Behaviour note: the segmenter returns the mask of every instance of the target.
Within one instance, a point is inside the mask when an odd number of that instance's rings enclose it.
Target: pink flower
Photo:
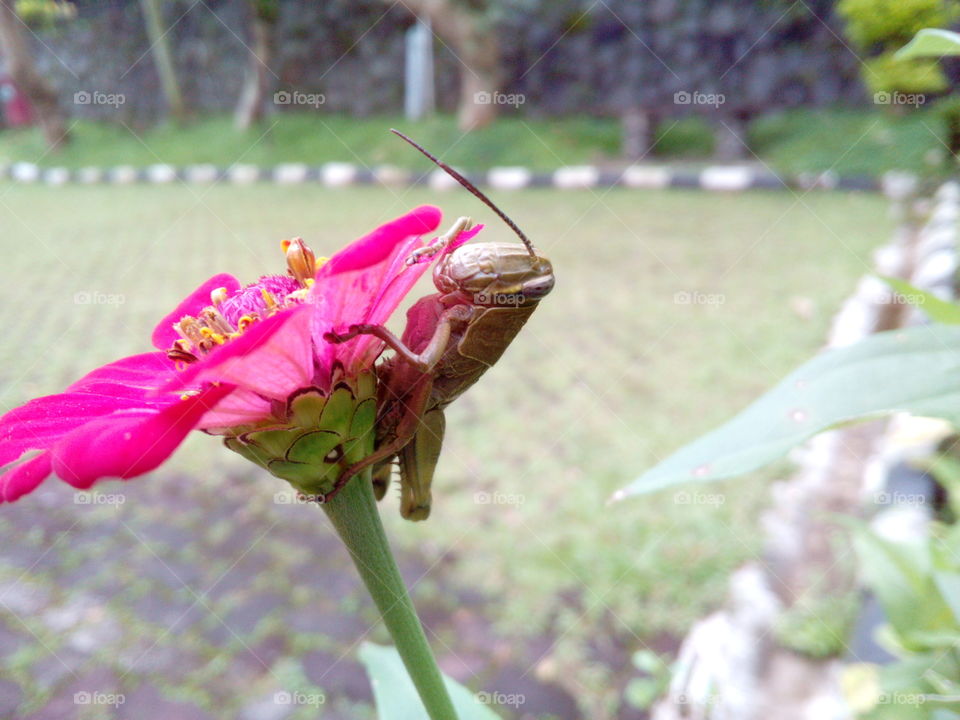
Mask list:
[[[367,334],[343,345],[324,341],[324,333],[356,323],[384,323],[430,264],[405,262],[439,224],[440,210],[426,205],[384,225],[320,263],[300,239],[285,244],[289,274],[268,276],[244,287],[231,275],[219,274],[206,281],[158,324],[151,338],[158,351],[128,357],[96,369],[60,393],[34,399],[0,417],[0,466],[20,462],[0,475],[0,502],[11,502],[32,491],[52,473],[76,488],[86,489],[103,477],[128,479],[149,472],[166,460],[193,428],[228,437],[227,445],[283,476],[301,477],[300,462],[268,452],[278,433],[291,433],[290,442],[302,440],[301,447],[317,447],[331,433],[313,428],[326,401],[341,386],[357,388],[357,378],[367,376],[363,391],[352,390],[356,403],[374,396],[370,369],[384,348],[381,341]],[[446,250],[451,251],[476,233],[465,233]],[[351,409],[345,422],[349,425],[357,410]]]

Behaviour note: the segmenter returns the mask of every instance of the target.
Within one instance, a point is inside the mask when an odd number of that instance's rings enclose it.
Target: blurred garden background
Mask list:
[[[723,604],[732,572],[766,557],[761,516],[770,503],[770,483],[794,472],[789,462],[742,480],[606,504],[613,493],[680,446],[728,418],[824,345],[834,317],[905,221],[880,188],[906,171],[920,196],[953,177],[960,143],[960,105],[950,94],[960,76],[955,61],[897,60],[892,54],[923,27],[949,27],[960,19],[960,3],[922,0],[649,0],[398,0],[314,3],[297,0],[0,0],[0,265],[4,331],[0,336],[0,411],[59,390],[95,366],[148,348],[151,329],[183,296],[216,271],[251,280],[284,267],[279,241],[300,235],[322,256],[420,203],[440,205],[446,226],[462,214],[487,224],[481,239],[511,240],[510,230],[466,192],[433,184],[430,165],[387,130],[400,127],[446,162],[472,175],[554,264],[558,284],[499,364],[451,408],[429,522],[402,521],[393,490],[381,504],[386,524],[442,668],[505,718],[647,719],[666,682],[662,675],[696,621]],[[363,641],[389,642],[344,550],[318,509],[297,502],[287,485],[223,450],[217,439],[194,434],[171,462],[146,477],[81,493],[54,479],[17,504],[0,506],[0,718],[374,718],[373,698],[356,650]],[[806,658],[845,657],[854,640],[863,595],[845,588],[844,605],[766,638]],[[621,180],[639,168],[697,174],[720,166],[782,178],[767,188],[721,193],[700,188],[632,187]],[[612,181],[569,189],[538,181],[518,190],[486,181],[497,167],[523,167],[539,179],[587,166]],[[329,171],[346,165],[362,183],[331,181]],[[865,191],[829,190],[837,178],[854,179]],[[233,172],[255,167],[253,181],[236,182]]]

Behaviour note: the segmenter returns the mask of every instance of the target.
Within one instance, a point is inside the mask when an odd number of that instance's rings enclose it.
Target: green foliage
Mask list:
[[[960,693],[960,582],[960,526],[933,525],[929,538],[920,541],[894,542],[881,537],[866,527],[859,527],[855,535],[855,546],[865,581],[881,603],[889,623],[883,630],[880,638],[888,650],[898,657],[898,662],[875,670],[874,676],[859,687],[852,689],[857,696],[857,705],[864,720],[940,720],[955,714]],[[872,686],[873,692],[863,688],[864,684]]]
[[[701,117],[690,117],[677,120],[667,120],[658,127],[655,139],[654,154],[675,157],[709,157],[714,151],[714,139],[713,130],[708,121]]]
[[[642,650],[635,653],[632,657],[632,663],[637,670],[643,673],[644,677],[635,678],[629,681],[624,692],[625,701],[632,707],[642,710],[650,708],[656,700],[665,694],[669,686],[671,674],[670,666],[657,654],[649,650]]]
[[[947,79],[936,60],[921,59],[903,60],[894,52],[890,51],[864,61],[863,77],[871,93],[895,92],[914,94],[936,93],[945,90],[948,85]]]
[[[76,168],[91,165],[149,165],[162,162],[180,165],[209,162],[226,168],[236,162],[253,164],[351,162],[371,167],[386,164],[427,172],[433,165],[388,131],[396,126],[441,154],[446,162],[465,169],[479,169],[497,165],[520,165],[542,170],[593,162],[619,154],[620,132],[617,120],[580,117],[547,121],[505,116],[491,126],[463,135],[452,116],[438,116],[414,123],[393,115],[362,119],[341,115],[304,112],[282,112],[271,118],[267,127],[255,127],[246,132],[236,131],[231,117],[213,117],[190,122],[182,126],[158,125],[132,133],[122,125],[81,121],[72,126],[75,141],[54,156],[46,153],[41,134],[35,129],[13,130],[0,133],[0,163],[26,161]]]
[[[924,28],[938,28],[950,25],[960,14],[960,4],[954,0],[840,0],[836,10],[845,21],[847,34],[854,43],[865,49],[878,45],[886,47],[903,45]]]
[[[945,324],[955,325],[960,324],[960,305],[943,300],[929,292],[918,288],[904,280],[892,277],[881,278],[890,285],[897,294],[897,299],[906,301],[918,307],[933,321]]]
[[[774,632],[779,643],[785,647],[802,654],[815,658],[827,658],[841,655],[846,649],[848,639],[853,627],[860,606],[859,599],[854,592],[846,595],[798,601],[780,618]]]
[[[960,418],[960,377],[957,372],[957,358],[960,353],[960,326],[935,325],[875,334],[852,346],[827,351],[801,366],[733,419],[665,459],[623,491],[627,495],[652,491],[691,481],[707,481],[733,477],[762,467],[817,433],[854,420],[904,411],[955,421]]]
[[[923,58],[939,58],[945,56],[953,56],[960,55],[960,34],[946,30],[936,29],[924,29],[917,33],[910,43],[897,52],[897,56],[904,59]]]
[[[365,642],[360,649],[360,658],[370,676],[379,720],[424,720],[426,712],[409,675],[406,670],[396,648],[379,646]],[[446,685],[458,715],[458,720],[497,720],[498,716],[488,706],[496,703],[500,696],[484,693],[474,693],[446,676]],[[504,704],[510,704],[507,695],[504,699]]]
[[[749,144],[767,164],[785,173],[818,172],[830,169],[841,175],[863,175],[876,176],[890,170],[903,170],[930,175],[932,168],[941,168],[948,153],[946,132],[941,136],[938,131],[944,126],[940,118],[941,108],[947,99],[933,104],[927,104],[912,112],[897,114],[884,112],[843,109],[813,111],[806,109],[791,110],[758,118],[751,126],[749,132]]]
[[[76,16],[76,7],[70,2],[59,0],[16,0],[15,8],[20,19],[31,28],[45,28],[59,21],[71,19]]]
[[[955,0],[841,0],[836,8],[845,22],[846,33],[853,43],[866,52],[879,52],[878,56],[866,61],[863,72],[864,80],[872,92],[928,93],[942,91],[946,86],[946,78],[936,65],[936,61],[906,58],[894,54],[922,29],[945,27],[960,16],[960,3]]]

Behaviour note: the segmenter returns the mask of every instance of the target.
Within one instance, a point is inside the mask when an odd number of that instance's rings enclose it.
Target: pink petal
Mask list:
[[[240,388],[233,392],[218,403],[215,408],[204,414],[198,424],[198,428],[210,431],[220,430],[241,425],[252,424],[269,417],[272,413],[272,404],[270,400],[252,391]]]
[[[180,335],[173,329],[173,325],[181,320],[186,315],[195,315],[211,304],[210,296],[211,292],[221,287],[225,287],[229,295],[240,289],[241,285],[235,277],[229,274],[218,274],[207,280],[182,301],[176,308],[159,322],[153,331],[152,338],[153,345],[160,350],[165,350],[170,348],[175,340],[179,339]]]
[[[127,357],[96,369],[68,387],[68,391],[79,392],[119,398],[138,398],[150,405],[156,389],[177,375],[174,363],[168,359],[164,352],[150,352]]]
[[[17,459],[25,450],[47,448],[60,437],[85,422],[124,409],[145,407],[144,403],[137,401],[124,401],[79,393],[65,393],[35,399],[0,418],[0,466]]]
[[[36,489],[49,475],[51,471],[51,460],[49,452],[44,452],[24,462],[0,476],[0,503],[12,502]]]
[[[214,382],[228,383],[278,400],[285,400],[291,392],[311,384],[313,376],[313,354],[310,332],[310,306],[303,305],[281,312],[251,326],[239,337],[217,348],[201,361],[192,364],[163,388],[172,390]]]
[[[171,455],[190,431],[194,429],[202,416],[234,389],[229,385],[213,386],[159,410],[137,410],[121,411],[85,424],[69,433],[52,448],[52,469],[60,478],[77,488],[86,489],[99,479],[107,477],[131,478],[153,470]]]
[[[318,276],[328,275],[359,270],[378,264],[385,260],[402,240],[430,233],[438,227],[442,216],[441,211],[433,206],[421,206],[408,213],[382,225],[337,253],[322,267]]]
[[[420,234],[435,230],[440,220],[440,211],[427,205],[382,226],[332,258],[318,273],[310,299],[315,306],[313,332],[319,364],[328,371],[338,360],[350,371],[355,371],[365,359],[376,356],[382,349],[382,342],[368,336],[362,336],[342,345],[329,344],[323,338],[325,333],[357,323],[367,322],[373,309],[383,302],[393,302],[394,307],[430,265],[426,262],[408,266],[405,261],[412,251],[423,245]],[[402,275],[409,281],[401,284],[399,293],[390,292],[388,300],[385,295],[392,280]],[[353,261],[359,256],[369,262],[366,266]],[[353,259],[349,262],[334,262],[342,256]]]
[[[0,466],[18,458],[25,450],[47,448],[61,436],[90,420],[123,409],[157,407],[169,404],[169,399],[155,395],[156,388],[175,374],[172,364],[163,353],[149,353],[128,357],[94,370],[70,386],[66,392],[34,399],[0,417]]]

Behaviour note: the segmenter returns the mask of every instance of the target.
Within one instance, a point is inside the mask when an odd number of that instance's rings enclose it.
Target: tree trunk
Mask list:
[[[269,65],[274,57],[276,25],[279,5],[274,1],[262,0],[253,4],[252,35],[252,45],[244,84],[235,115],[235,124],[238,129],[245,130],[262,120],[266,112],[267,103],[275,74],[271,71]]]
[[[168,105],[170,116],[176,123],[182,121],[186,115],[186,110],[179,82],[170,49],[168,30],[163,25],[160,0],[140,0],[141,5],[144,15],[147,33],[155,64]]]
[[[622,133],[621,152],[624,158],[631,161],[640,160],[650,153],[656,142],[657,119],[655,114],[649,110],[638,106],[633,106],[624,111],[621,116],[621,129]]]
[[[13,5],[13,0],[0,0],[0,44],[7,63],[7,69],[14,83],[28,98],[37,116],[48,148],[54,150],[69,141],[69,131],[66,124],[66,118],[60,107],[56,93],[38,72],[34,63],[24,25],[17,15]]]
[[[465,131],[485,126],[494,120],[498,111],[497,94],[500,78],[499,45],[493,28],[485,17],[483,11],[474,11],[453,0],[406,0],[405,5],[416,14],[429,17],[436,32],[451,48],[460,62],[460,97],[458,105],[458,122],[460,129]]]

